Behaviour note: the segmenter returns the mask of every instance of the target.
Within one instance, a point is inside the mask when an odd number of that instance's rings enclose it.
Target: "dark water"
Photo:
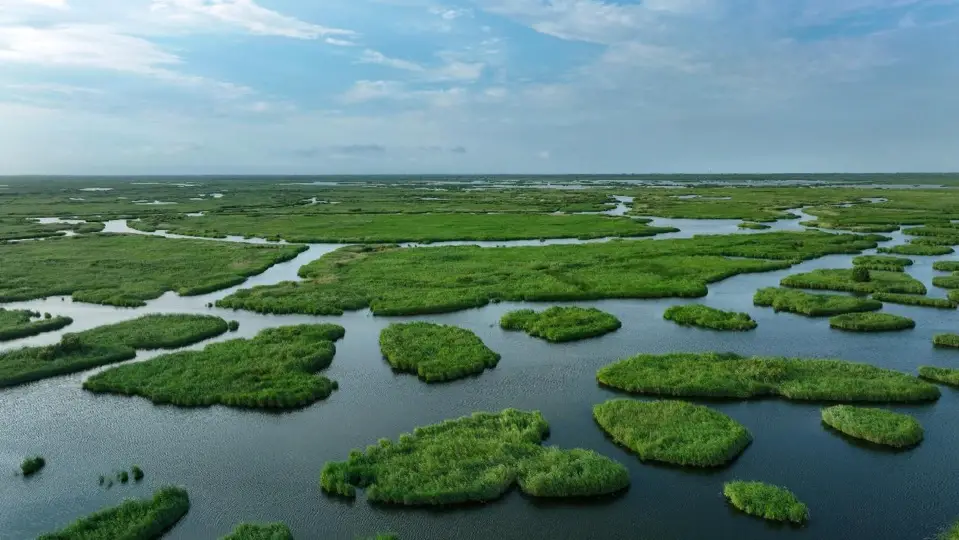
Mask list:
[[[727,351],[749,354],[844,358],[914,373],[919,364],[959,367],[959,353],[932,349],[933,334],[959,330],[959,312],[891,305],[885,310],[915,318],[917,330],[864,336],[830,330],[826,319],[809,319],[751,306],[755,289],[776,284],[786,274],[802,270],[848,266],[850,257],[836,256],[811,261],[789,271],[739,276],[712,286],[707,305],[750,312],[760,325],[751,333],[721,333],[681,328],[662,320],[662,311],[681,300],[584,302],[615,314],[625,323],[619,332],[581,343],[554,345],[497,328],[498,317],[518,304],[503,304],[453,314],[417,318],[468,327],[504,357],[497,368],[472,379],[430,386],[411,375],[394,375],[380,356],[377,333],[389,323],[409,318],[375,318],[363,311],[339,317],[267,316],[205,308],[206,303],[227,293],[184,299],[169,294],[140,310],[124,310],[51,299],[13,305],[74,316],[72,332],[157,311],[213,313],[241,321],[240,336],[251,336],[266,327],[307,322],[337,322],[348,331],[327,374],[340,382],[340,390],[326,401],[296,412],[282,414],[229,410],[158,407],[143,399],[90,395],[79,387],[90,372],[0,391],[0,493],[0,539],[32,538],[130,496],[145,496],[166,483],[186,486],[193,504],[188,516],[168,535],[168,539],[217,539],[241,521],[285,520],[299,539],[348,539],[378,531],[396,531],[403,538],[606,538],[670,540],[698,538],[927,539],[959,516],[959,392],[944,387],[942,399],[932,405],[892,407],[916,415],[926,428],[926,440],[915,450],[897,453],[850,442],[820,425],[818,404],[799,404],[776,400],[709,403],[749,427],[756,441],[727,469],[704,471],[647,465],[607,440],[591,419],[592,406],[619,395],[596,386],[595,371],[603,365],[640,352]],[[350,450],[424,425],[482,410],[496,411],[509,407],[541,410],[551,425],[550,445],[592,448],[629,466],[633,486],[621,497],[592,503],[559,503],[530,499],[515,491],[489,505],[441,511],[374,507],[360,497],[353,504],[327,498],[318,489],[318,475],[324,461],[344,459]],[[810,506],[811,520],[804,528],[774,526],[731,510],[721,496],[722,483],[732,479],[760,480],[787,486]],[[268,283],[295,278],[296,267],[336,246],[317,246],[296,261],[276,267],[250,282]],[[104,489],[97,478],[135,463],[147,472],[143,483]],[[41,452],[49,464],[38,476],[26,480],[14,475],[21,458]],[[931,258],[919,257],[909,273],[931,286]],[[4,344],[3,348],[57,341],[57,333]]]

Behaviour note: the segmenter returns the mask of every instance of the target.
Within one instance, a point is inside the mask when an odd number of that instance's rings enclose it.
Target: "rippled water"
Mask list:
[[[253,336],[262,328],[310,322],[336,322],[348,331],[327,374],[341,385],[328,400],[294,413],[272,414],[223,408],[187,409],[154,406],[144,399],[89,395],[80,385],[93,371],[0,391],[0,496],[0,539],[31,538],[130,496],[145,496],[164,483],[187,487],[193,504],[189,514],[167,537],[174,540],[218,538],[242,520],[283,520],[299,539],[345,539],[388,529],[407,539],[490,538],[645,538],[662,540],[699,538],[926,539],[959,515],[958,392],[944,387],[942,400],[930,405],[892,407],[916,415],[926,428],[926,441],[912,452],[896,453],[852,443],[821,427],[818,404],[799,404],[776,400],[709,403],[749,427],[756,440],[732,466],[710,472],[644,464],[605,438],[591,418],[591,406],[618,395],[595,384],[595,371],[606,364],[639,352],[706,351],[848,359],[914,373],[919,365],[957,366],[959,353],[933,349],[931,339],[935,333],[959,330],[959,312],[888,304],[887,311],[915,318],[916,330],[871,336],[831,331],[825,319],[809,319],[752,306],[751,297],[757,288],[776,285],[783,276],[798,271],[849,266],[850,256],[829,256],[784,271],[738,276],[711,286],[707,305],[750,312],[760,325],[756,332],[727,334],[678,327],[661,319],[664,309],[683,300],[584,302],[617,315],[625,325],[616,333],[579,343],[555,345],[497,328],[498,317],[520,304],[501,304],[452,314],[410,318],[379,318],[361,310],[338,317],[269,316],[204,307],[235,289],[185,299],[169,293],[141,309],[122,309],[78,303],[59,298],[5,305],[72,316],[76,322],[66,331],[77,331],[154,312],[210,313],[241,321],[240,333],[221,337]],[[344,459],[350,450],[427,424],[481,410],[499,410],[509,407],[541,410],[551,425],[551,444],[595,449],[628,465],[633,485],[622,497],[590,503],[543,502],[513,492],[489,505],[443,510],[377,507],[361,499],[351,504],[322,496],[317,479],[324,461]],[[419,319],[454,324],[471,329],[503,357],[498,367],[472,379],[427,386],[414,376],[394,374],[380,356],[377,333],[391,322]],[[787,486],[810,506],[812,520],[803,528],[773,526],[731,510],[721,497],[722,482],[732,479],[762,480]],[[295,279],[298,267],[340,246],[316,244],[297,258],[249,280],[243,287]],[[656,220],[687,229],[677,234],[732,232],[738,220]],[[100,488],[97,477],[137,463],[147,472],[142,484]],[[21,458],[41,452],[49,464],[38,476],[26,480],[13,475]],[[917,257],[908,272],[931,288],[934,258]],[[58,341],[60,331],[0,345],[3,349]],[[776,224],[777,228],[800,228],[795,220]],[[136,361],[157,355],[143,352]]]

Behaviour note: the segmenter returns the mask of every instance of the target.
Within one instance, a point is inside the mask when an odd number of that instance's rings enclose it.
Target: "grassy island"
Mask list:
[[[813,294],[799,290],[784,288],[766,288],[758,290],[754,297],[754,304],[758,306],[771,307],[777,312],[783,311],[813,317],[821,317],[838,315],[848,313],[875,311],[882,309],[882,303],[877,300],[851,296],[828,294]]]
[[[959,275],[952,275],[948,276],[937,276],[933,278],[932,282],[934,286],[947,289],[959,289]]]
[[[781,285],[786,287],[810,289],[822,289],[863,293],[889,292],[893,293],[926,294],[926,288],[921,282],[902,272],[872,271],[868,272],[868,281],[857,281],[854,277],[854,272],[850,269],[821,269],[805,273],[788,276],[781,280]]]
[[[739,456],[752,441],[751,435],[745,427],[722,413],[709,408],[678,401],[643,402],[618,398],[595,406],[592,414],[602,429],[618,443],[635,452],[641,460],[659,461],[676,465],[702,467],[715,467],[724,465]]]
[[[852,313],[832,317],[829,322],[831,328],[841,330],[855,332],[876,332],[899,331],[915,328],[915,321],[906,317],[885,313]]]
[[[330,366],[335,354],[334,342],[345,334],[343,327],[329,324],[290,326],[266,329],[251,339],[238,339],[212,344],[199,351],[187,351],[165,355],[143,362],[116,367],[96,375],[84,382],[83,387],[92,392],[146,397],[156,404],[170,404],[183,407],[200,407],[218,405],[242,408],[275,409],[299,408],[329,397],[337,387],[336,383],[315,373]]]
[[[905,268],[914,264],[911,259],[891,256],[873,255],[856,256],[853,260],[854,266],[858,266],[866,268],[870,270],[884,271],[904,272]]]
[[[936,540],[959,540],[959,521],[947,530],[942,531],[936,538]]]
[[[933,342],[936,347],[951,348],[959,348],[959,334],[939,334],[933,337]]]
[[[528,412],[508,409],[498,413],[481,413],[416,429],[413,433],[401,435],[397,442],[383,439],[363,450],[353,450],[347,461],[325,463],[319,482],[325,493],[354,498],[357,488],[363,488],[369,501],[413,506],[442,505],[490,501],[500,497],[515,484],[526,494],[536,497],[579,497],[604,495],[621,491],[629,485],[628,472],[623,465],[590,450],[569,450],[540,446],[550,430],[540,412]]]
[[[22,475],[25,477],[31,476],[41,470],[46,465],[45,459],[41,456],[32,456],[24,459],[20,466]]]
[[[754,222],[743,222],[738,225],[738,229],[749,230],[767,230],[771,228],[771,226],[767,224]]]
[[[733,506],[747,514],[759,517],[771,521],[790,522],[798,524],[804,523],[809,517],[808,507],[803,503],[792,493],[784,488],[758,482],[733,481],[725,484],[723,494]]]
[[[417,374],[419,378],[427,382],[442,382],[461,378],[480,373],[497,365],[500,355],[489,349],[473,332],[459,327],[420,322],[401,324],[392,324],[380,333],[380,348],[388,363],[396,370]]]
[[[134,358],[137,350],[160,349],[173,349],[196,343],[226,333],[228,325],[226,321],[215,316],[197,315],[164,314],[146,316],[116,324],[99,327],[75,334],[65,334],[56,345],[23,348],[0,353],[0,387],[12,386],[55,376],[73,373]]]
[[[935,261],[933,264],[933,268],[938,271],[955,272],[959,271],[959,261]]]
[[[103,510],[78,520],[71,525],[57,532],[40,536],[37,540],[115,540],[120,539],[157,540],[177,523],[189,510],[190,502],[186,491],[176,487],[167,487],[157,491],[150,500],[130,499],[115,507]]]
[[[959,369],[941,368],[926,366],[920,366],[919,371],[920,378],[954,387],[959,387]]]
[[[601,368],[597,375],[599,382],[607,386],[638,394],[691,397],[743,399],[766,396],[779,396],[790,400],[868,402],[918,402],[939,399],[939,389],[910,375],[869,365],[837,360],[814,360],[754,357],[748,358],[729,353],[675,353],[664,355],[639,355]]]
[[[540,312],[528,309],[509,312],[501,318],[500,325],[503,329],[523,331],[534,337],[541,338],[551,342],[564,342],[580,340],[600,336],[615,331],[622,326],[620,320],[613,315],[594,308],[568,307],[552,307]]]
[[[69,317],[52,317],[48,313],[44,319],[40,313],[27,310],[7,310],[0,307],[0,342],[23,338],[61,329],[71,324],[73,320]]]
[[[221,538],[221,540],[295,540],[288,526],[280,522],[263,524],[245,523],[239,525],[228,535]]]
[[[882,247],[878,249],[879,252],[884,253],[912,256],[937,256],[946,255],[954,253],[954,248],[947,246],[930,245],[925,243],[915,242],[889,247]]]
[[[957,303],[949,299],[937,298],[932,298],[924,296],[907,294],[887,293],[873,293],[872,298],[878,301],[898,304],[925,307],[931,307],[941,309],[956,309]]]
[[[900,448],[914,447],[922,441],[924,434],[921,424],[911,416],[873,408],[867,408],[844,405],[840,405],[822,409],[822,421],[829,426],[849,436],[878,444]]]
[[[757,323],[746,313],[724,311],[699,304],[688,304],[669,307],[664,314],[664,319],[672,321],[684,326],[691,326],[722,331],[747,331],[757,328]]]

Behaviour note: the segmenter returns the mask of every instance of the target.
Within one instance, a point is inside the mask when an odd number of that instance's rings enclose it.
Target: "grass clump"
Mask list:
[[[882,247],[878,249],[879,252],[884,253],[904,255],[915,256],[937,256],[946,255],[954,253],[953,247],[944,246],[930,245],[917,242],[913,243],[905,244],[889,247]]]
[[[335,354],[334,341],[346,334],[342,326],[325,324],[278,327],[264,330],[252,339],[238,339],[212,344],[199,351],[187,351],[165,355],[143,362],[111,368],[86,380],[82,387],[96,393],[108,393],[144,397],[157,404],[170,404],[183,407],[204,407],[218,404],[237,408],[284,409],[299,408],[329,397],[336,387],[336,383],[315,373],[330,366]]]
[[[900,448],[912,447],[920,443],[924,436],[924,431],[920,423],[911,416],[873,408],[867,408],[844,405],[840,405],[822,409],[822,421],[829,426],[849,436],[878,444]]]
[[[939,334],[933,337],[933,342],[936,347],[953,348],[959,348],[959,335],[955,334]]]
[[[786,287],[812,289],[821,289],[862,293],[891,292],[891,293],[926,294],[926,288],[921,282],[902,272],[893,272],[879,271],[869,272],[869,281],[857,281],[852,269],[819,269],[810,272],[788,276],[781,280],[781,285]]]
[[[875,311],[882,309],[882,303],[877,300],[843,295],[821,294],[815,294],[793,289],[772,287],[761,289],[754,295],[754,304],[758,306],[773,307],[776,312],[784,311],[811,317],[833,316],[848,313]]]
[[[747,331],[757,328],[757,323],[746,313],[724,311],[699,304],[673,306],[667,309],[664,314],[664,319],[673,321],[684,326],[692,326],[723,331]]]
[[[959,369],[941,368],[926,366],[919,367],[919,374],[921,378],[931,381],[955,387],[959,387]]]
[[[459,327],[420,322],[401,324],[392,324],[381,332],[379,341],[381,350],[388,363],[396,370],[417,374],[419,378],[427,382],[442,382],[461,378],[480,373],[497,365],[500,355],[489,349],[473,332]]]
[[[685,466],[708,467],[722,466],[736,458],[752,441],[751,435],[745,427],[720,412],[701,406],[678,401],[642,402],[622,399],[608,401],[593,408],[593,416],[602,429],[618,443],[635,452],[642,461],[650,460]]]
[[[565,450],[540,445],[549,432],[548,424],[539,412],[528,412],[508,409],[498,413],[481,413],[416,429],[412,434],[402,434],[397,442],[384,439],[364,451],[353,450],[347,461],[326,463],[319,482],[326,493],[353,497],[357,488],[364,489],[368,500],[403,505],[449,505],[474,501],[483,502],[497,499],[516,483],[524,493],[537,497],[576,497],[604,495],[620,491],[629,485],[627,468],[613,460],[589,450]]]
[[[126,471],[121,471],[117,473],[117,480],[122,483],[125,484],[129,482],[129,473]]]
[[[915,321],[906,317],[885,313],[853,313],[849,314],[839,315],[830,319],[830,327],[835,329],[856,332],[880,332],[905,330],[915,328]]]
[[[136,465],[131,466],[131,473],[133,477],[134,481],[139,482],[144,478],[144,473],[142,469]]]
[[[953,275],[949,276],[938,276],[933,278],[932,282],[934,286],[947,289],[959,289],[959,275]]]
[[[786,399],[812,401],[916,402],[939,399],[940,393],[938,388],[906,374],[869,365],[837,360],[813,360],[753,357],[749,358],[729,353],[675,353],[664,355],[639,355],[601,368],[597,374],[598,381],[607,386],[638,394],[714,398],[736,398],[743,399],[766,396],[780,396]]]
[[[141,540],[153,540],[158,539],[178,522],[189,510],[190,504],[187,492],[183,488],[167,487],[156,491],[151,500],[129,499],[115,507],[109,508],[80,519],[60,531],[40,536],[37,540],[116,540],[120,539]]]
[[[215,316],[175,314],[154,314],[116,324],[99,327],[75,334],[65,334],[56,345],[23,348],[0,353],[0,387],[13,386],[47,378],[81,371],[134,358],[137,350],[180,348],[227,332],[227,322]]]
[[[898,304],[937,308],[942,309],[956,309],[957,304],[953,300],[938,298],[932,298],[924,296],[907,294],[887,293],[875,293],[871,296],[874,300]]]
[[[45,465],[45,459],[41,456],[32,456],[24,459],[20,466],[22,475],[26,477],[30,476],[40,471]]]
[[[551,307],[540,313],[529,309],[509,312],[501,318],[500,325],[503,329],[523,331],[534,337],[542,338],[550,342],[564,342],[580,340],[603,335],[619,329],[622,325],[619,319],[612,315],[595,308],[567,307]]]
[[[809,517],[808,507],[803,503],[791,492],[783,488],[760,482],[735,481],[724,484],[723,494],[734,507],[748,514],[772,521],[791,522],[798,524],[804,523]]]
[[[221,540],[293,540],[293,536],[288,526],[281,522],[260,524],[256,523],[244,523],[239,525],[228,535],[221,538]]]
[[[950,528],[950,529],[942,531],[937,537],[937,540],[959,540],[959,521]]]
[[[959,261],[935,261],[933,264],[933,268],[938,271],[942,271],[953,272],[959,271]]]
[[[751,230],[767,230],[771,228],[771,226],[766,224],[753,222],[743,222],[738,225],[738,229]]]
[[[0,342],[23,338],[61,329],[71,324],[73,320],[69,317],[53,317],[48,313],[41,317],[40,313],[27,310],[8,310],[0,307]]]
[[[855,267],[861,267],[869,270],[902,272],[907,267],[913,265],[912,259],[898,257],[877,255],[865,255],[856,257],[852,260]]]

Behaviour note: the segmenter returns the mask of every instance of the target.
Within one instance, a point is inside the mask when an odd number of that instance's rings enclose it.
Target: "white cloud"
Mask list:
[[[242,28],[254,34],[282,36],[299,39],[311,39],[328,38],[332,36],[341,36],[326,42],[336,45],[344,45],[350,42],[342,38],[355,36],[354,31],[327,27],[307,22],[261,7],[252,0],[154,0],[150,11],[186,23],[205,25],[213,21]]]
[[[340,101],[347,104],[353,104],[360,103],[397,96],[403,92],[403,87],[400,83],[393,81],[379,81],[359,80],[352,87],[340,96]]]
[[[363,63],[377,64],[397,69],[415,72],[422,72],[426,70],[423,67],[413,62],[389,57],[375,50],[367,49],[364,52],[359,61]]]

